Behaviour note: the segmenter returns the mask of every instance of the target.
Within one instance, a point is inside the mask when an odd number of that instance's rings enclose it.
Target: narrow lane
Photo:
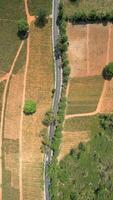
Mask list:
[[[62,83],[62,72],[61,63],[61,59],[60,57],[58,58],[55,57],[55,53],[54,55],[54,59],[55,75],[55,92],[53,102],[53,111],[54,115],[56,115],[58,111],[58,107],[61,95]],[[59,35],[59,29],[56,22],[57,20],[59,9],[59,0],[53,0],[53,11],[52,24],[53,32],[52,30],[53,42],[53,50],[54,50],[57,43],[57,42]],[[50,200],[49,192],[49,188],[50,182],[49,178],[47,174],[48,168],[48,166],[52,158],[52,152],[51,150],[47,148],[46,150],[45,159],[45,195],[44,199],[46,200]],[[49,131],[49,135],[50,141],[51,142],[54,137],[55,125],[56,124],[52,124],[50,127]]]

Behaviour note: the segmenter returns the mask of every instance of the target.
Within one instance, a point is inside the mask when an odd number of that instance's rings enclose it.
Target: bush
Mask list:
[[[38,16],[36,16],[36,19],[35,24],[40,27],[43,27],[44,26],[46,22],[46,18],[47,14],[45,10],[41,9],[38,11]]]
[[[55,122],[55,118],[53,114],[53,112],[49,111],[45,114],[45,117],[43,121],[43,124],[48,127],[49,126],[54,122]]]
[[[18,36],[22,39],[26,38],[28,35],[29,26],[26,20],[24,19],[20,19],[18,22]]]
[[[30,100],[26,100],[24,107],[24,112],[26,115],[30,115],[36,112],[36,103],[34,101]]]
[[[110,63],[107,65],[105,67],[103,71],[103,75],[104,79],[108,80],[112,79],[113,75],[113,62],[111,63]]]

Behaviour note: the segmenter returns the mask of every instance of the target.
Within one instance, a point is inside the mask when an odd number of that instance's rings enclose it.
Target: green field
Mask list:
[[[0,34],[0,70],[1,74],[3,72],[8,72],[10,68],[10,66],[12,63],[16,55],[16,53],[19,47],[20,43],[20,41],[18,37],[17,36],[17,26],[16,22],[8,21],[0,21],[0,25],[1,29]]]
[[[84,117],[77,117],[69,119],[68,118],[65,122],[64,131],[69,132],[82,131],[86,131],[92,129],[90,130],[95,130],[96,127],[98,127],[98,116],[86,116]]]
[[[52,13],[52,1],[50,0],[28,0],[30,12],[31,15],[38,15],[38,11],[41,9],[44,9],[47,13],[48,15]]]
[[[58,189],[58,198],[61,200],[96,200],[107,200],[105,199],[112,200],[113,198],[113,158],[112,154],[113,150],[113,128],[109,126],[108,128],[104,129],[100,126],[96,125],[95,120],[93,120],[93,126],[95,126],[95,130],[91,129],[92,133],[92,136],[89,142],[85,144],[77,149],[75,149],[61,161],[59,165],[58,176],[58,184],[59,182]],[[100,124],[100,122],[99,117],[98,119],[97,117],[98,125]],[[87,118],[85,122],[86,124],[87,127]],[[75,125],[76,126],[77,124],[77,120]]]
[[[0,19],[16,20],[21,18],[25,15],[24,12],[24,1],[22,0],[0,0]]]
[[[67,109],[67,114],[75,114],[91,112],[95,111],[101,94],[103,87],[103,78],[100,76],[95,76],[93,77],[86,77],[74,78],[70,80],[70,84],[69,93]]]
[[[78,12],[82,10],[83,11],[87,14],[90,13],[91,10],[96,10],[98,13],[98,11],[101,12],[99,11],[109,12],[113,11],[113,1],[111,0],[94,0],[96,1],[92,0],[78,0],[75,4],[73,1],[73,3],[69,0],[63,0],[65,7],[65,11],[66,15],[71,16],[69,15],[73,15],[76,12]]]

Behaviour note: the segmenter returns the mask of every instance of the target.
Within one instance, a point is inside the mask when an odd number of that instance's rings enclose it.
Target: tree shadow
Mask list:
[[[38,20],[38,18],[36,18],[35,23],[34,21],[35,27],[41,28],[45,27],[45,26],[48,22],[48,18],[47,18],[43,21]]]
[[[102,72],[102,75],[104,79],[105,80],[111,81],[110,80],[112,79],[112,75],[108,74],[107,70],[107,66],[106,68],[105,66]]]
[[[29,32],[30,31],[24,32],[22,32],[18,31],[17,33],[17,37],[18,36],[20,40],[24,40],[28,38]]]

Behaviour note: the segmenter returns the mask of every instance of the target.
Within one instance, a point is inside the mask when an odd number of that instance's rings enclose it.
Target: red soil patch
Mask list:
[[[77,132],[63,132],[62,142],[61,145],[60,150],[60,154],[58,159],[60,160],[64,158],[70,151],[72,148],[76,148],[79,144],[81,142],[88,142],[89,138],[89,135],[87,131],[81,131]]]
[[[82,76],[87,75],[87,29],[86,25],[76,25],[68,24],[68,34],[69,44],[68,53],[71,69],[71,75],[69,76],[73,77],[78,76]]]

